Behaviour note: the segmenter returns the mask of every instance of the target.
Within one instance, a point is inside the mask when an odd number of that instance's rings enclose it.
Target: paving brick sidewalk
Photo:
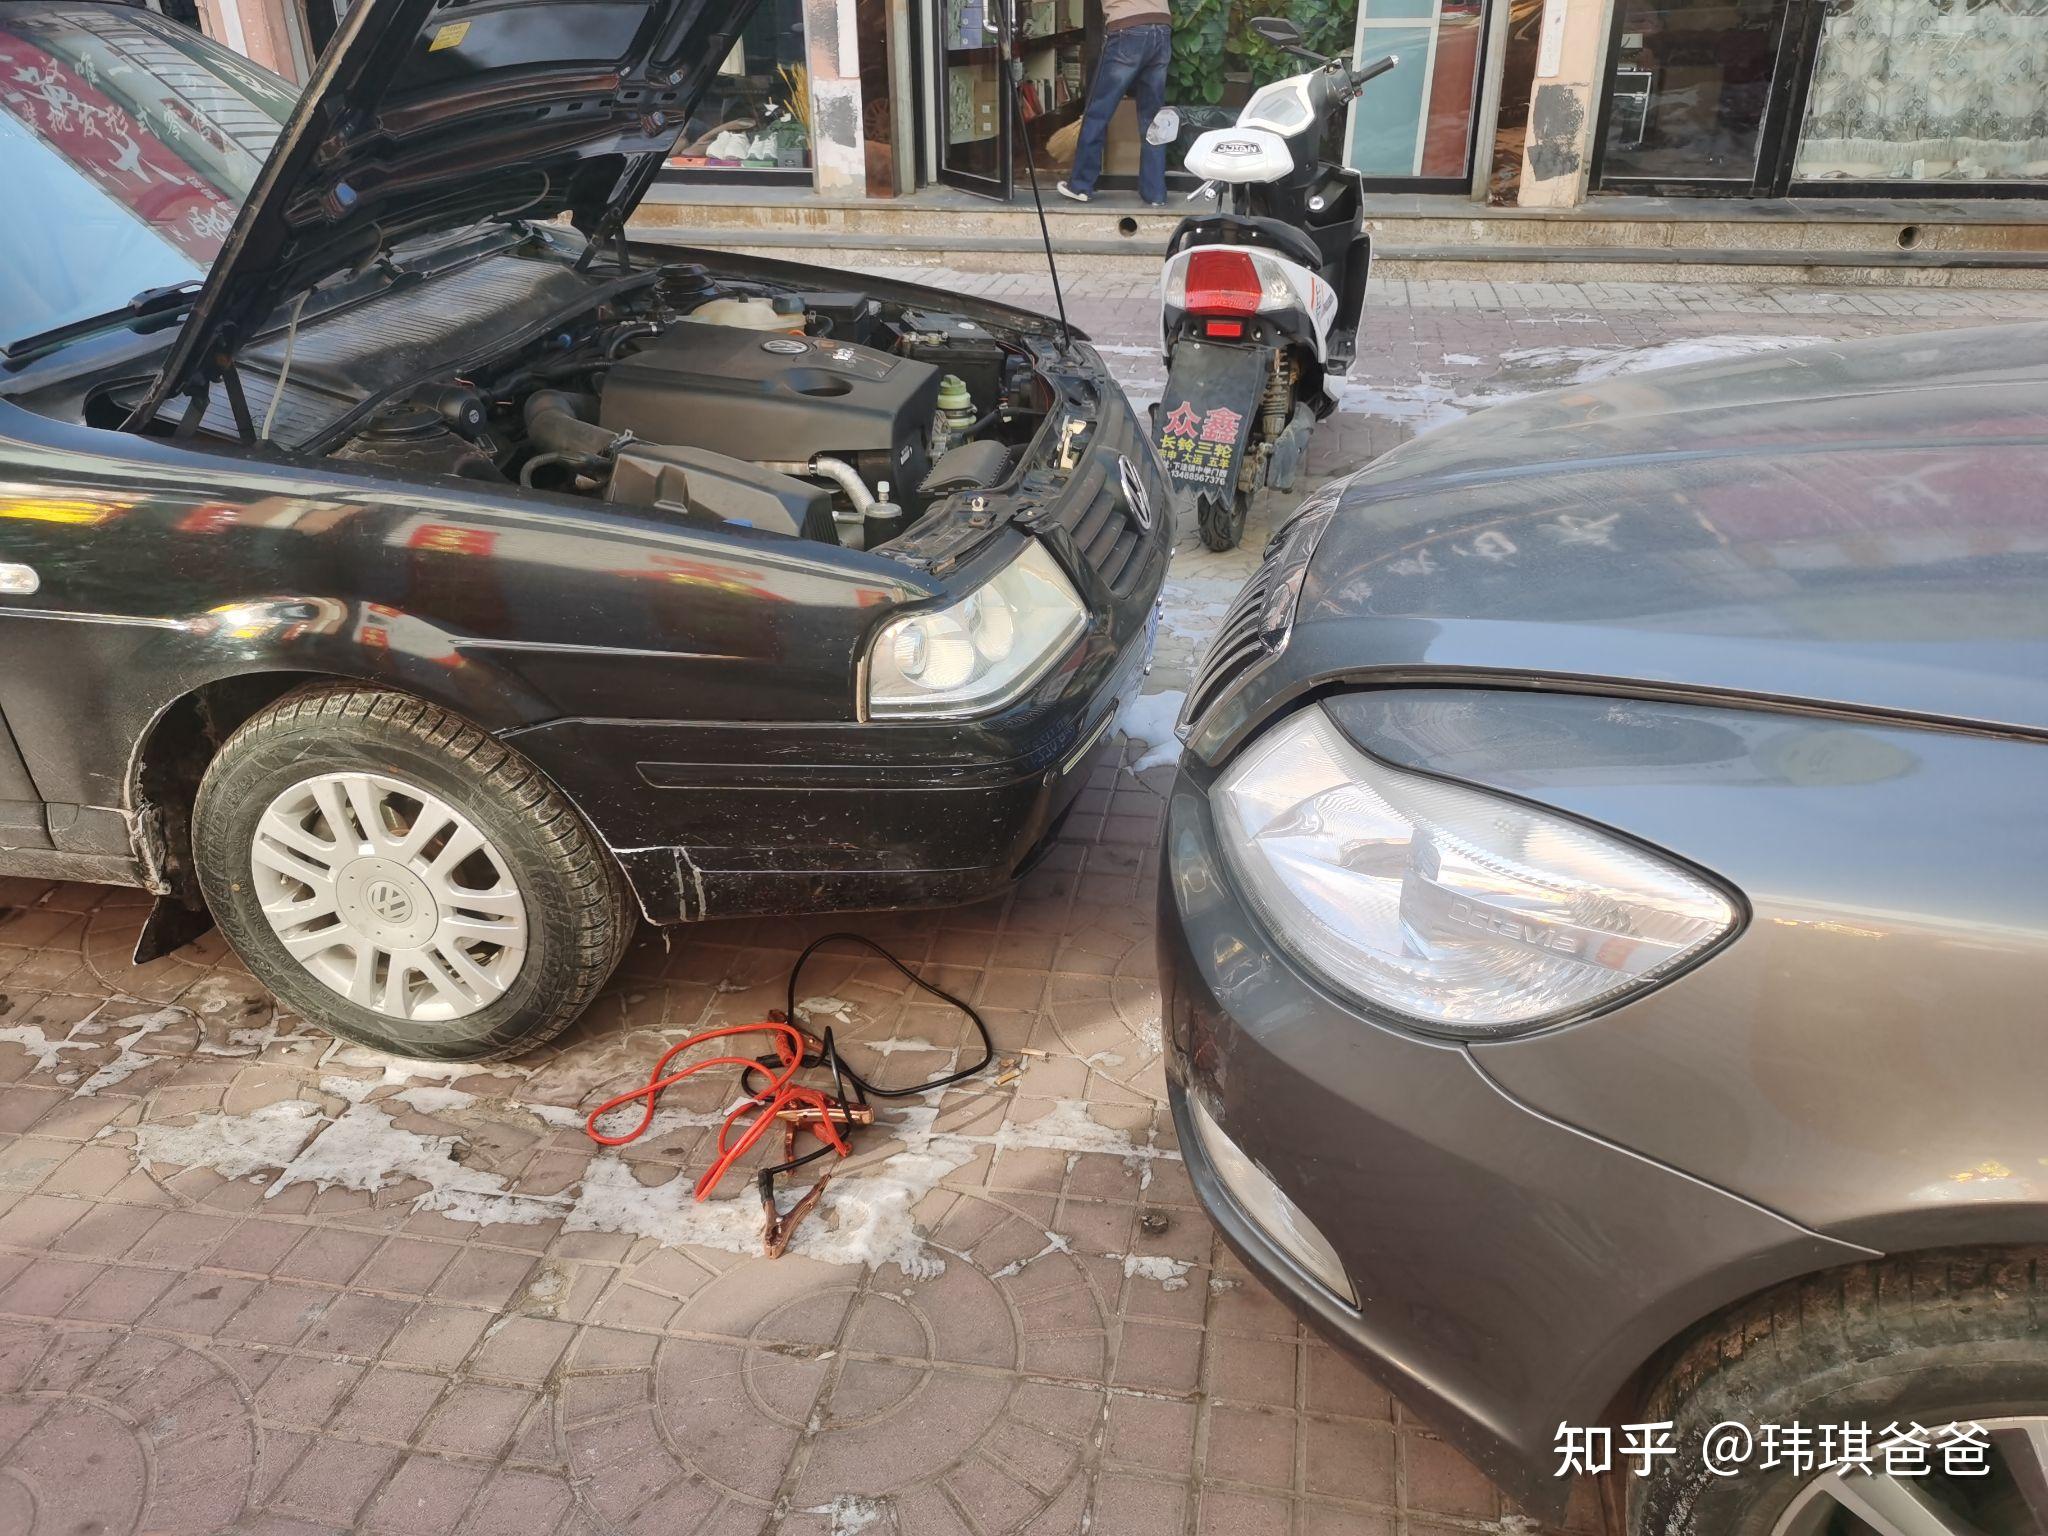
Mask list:
[[[742,1178],[711,1208],[687,1203],[732,1086],[704,1081],[674,1095],[650,1139],[608,1153],[582,1135],[581,1111],[636,1082],[679,1033],[780,1007],[788,967],[821,922],[730,922],[641,939],[587,1020],[529,1059],[489,1069],[424,1069],[336,1046],[276,1009],[214,939],[138,970],[127,962],[145,907],[134,893],[0,881],[0,1531],[519,1533],[1152,1536],[1430,1536],[1537,1528],[1242,1273],[1194,1206],[1164,1110],[1150,914],[1165,768],[1103,766],[1048,863],[1004,899],[961,910],[848,921],[976,1004],[1022,1073],[890,1110],[785,1260],[752,1257],[759,1215]],[[1347,408],[1318,435],[1320,472],[1509,393],[1695,350],[2048,314],[2043,295],[1459,288],[1415,284],[1376,292]],[[799,992],[871,1077],[915,1080],[961,1060],[965,1028],[878,963],[827,952]],[[1158,684],[1174,689],[1249,560],[1188,553],[1177,563]],[[1073,304],[1136,393],[1155,382],[1144,293],[1091,291],[1082,271]],[[1593,1528],[1583,1496],[1569,1528]]]

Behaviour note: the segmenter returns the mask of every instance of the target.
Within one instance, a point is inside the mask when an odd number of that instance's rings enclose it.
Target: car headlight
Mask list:
[[[987,712],[1017,696],[1050,666],[1086,627],[1086,611],[1068,579],[1044,546],[1034,542],[987,582],[950,607],[904,616],[885,625],[874,643],[868,670],[868,708],[872,715],[963,715]]]
[[[1314,974],[1368,1004],[1449,1033],[1477,1037],[1506,1034],[1579,1013],[1669,976],[1733,930],[1738,910],[1720,890],[1683,867],[1613,836],[1486,792],[1391,767],[1353,748],[1320,707],[1311,706],[1262,736],[1219,781],[1212,794],[1222,847],[1246,895],[1281,945]]]

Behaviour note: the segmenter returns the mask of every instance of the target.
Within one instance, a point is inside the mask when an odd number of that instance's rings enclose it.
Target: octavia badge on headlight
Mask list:
[[[1153,514],[1148,493],[1135,467],[1128,458],[1120,455],[1118,461],[1120,480],[1125,499],[1141,530],[1149,532],[1153,525]]]

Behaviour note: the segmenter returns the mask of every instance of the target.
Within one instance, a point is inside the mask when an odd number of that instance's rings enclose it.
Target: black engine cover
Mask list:
[[[701,447],[750,461],[806,461],[823,454],[855,462],[871,485],[882,479],[905,489],[921,484],[928,468],[928,436],[936,411],[940,371],[929,364],[846,342],[684,322],[610,368],[602,394],[601,423],[653,443]]]

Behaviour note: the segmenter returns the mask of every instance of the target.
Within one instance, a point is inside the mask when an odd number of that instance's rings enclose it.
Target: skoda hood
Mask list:
[[[1495,407],[1397,448],[1325,496],[1335,506],[1307,567],[1290,647],[1267,672],[1275,689],[1333,681],[1458,682],[1753,702],[2048,737],[2048,325],[2015,325],[1865,340],[1638,375]],[[1200,733],[1206,756],[1229,720]]]

